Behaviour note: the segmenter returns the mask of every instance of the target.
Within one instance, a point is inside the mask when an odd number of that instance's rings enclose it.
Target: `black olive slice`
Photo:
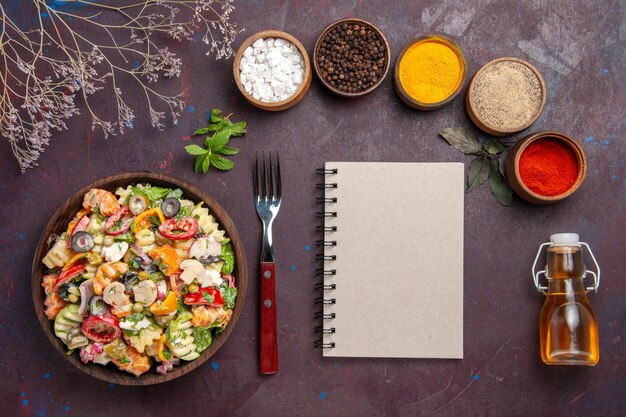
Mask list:
[[[82,231],[74,233],[71,239],[71,245],[72,249],[76,252],[81,252],[81,253],[90,251],[96,245],[93,238],[88,232]]]
[[[176,198],[172,197],[168,197],[162,202],[161,206],[161,210],[166,217],[170,218],[175,216],[179,213],[181,206],[180,201]]]

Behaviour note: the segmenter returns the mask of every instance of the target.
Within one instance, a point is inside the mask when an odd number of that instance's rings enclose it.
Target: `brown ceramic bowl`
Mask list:
[[[547,205],[556,203],[572,195],[580,186],[585,178],[587,167],[586,158],[584,152],[579,144],[572,138],[562,133],[556,132],[537,132],[522,139],[513,147],[508,156],[506,164],[506,169],[507,179],[510,185],[519,197],[531,203],[541,205]],[[553,196],[545,196],[534,192],[525,185],[521,178],[519,170],[519,162],[523,152],[531,143],[543,139],[551,139],[560,141],[569,147],[576,157],[579,168],[577,177],[573,185],[565,192],[561,194]]]
[[[417,37],[405,45],[397,58],[394,69],[394,86],[397,94],[404,103],[411,107],[419,110],[428,111],[436,110],[444,107],[454,100],[461,92],[466,79],[467,67],[465,56],[460,47],[452,40],[442,35],[432,34]],[[400,62],[408,50],[414,45],[424,41],[433,41],[442,43],[452,49],[457,56],[461,64],[461,76],[458,85],[453,93],[445,99],[436,103],[426,103],[416,100],[406,92],[400,80],[399,71]]]
[[[233,64],[233,73],[235,82],[239,90],[246,99],[248,101],[256,107],[268,111],[280,111],[288,109],[292,107],[301,101],[309,90],[312,76],[311,69],[311,64],[306,50],[302,44],[293,36],[285,32],[277,30],[266,30],[255,33],[244,41],[236,53]],[[298,89],[292,96],[285,100],[277,102],[266,102],[256,99],[246,91],[241,81],[240,74],[240,64],[244,51],[257,40],[267,38],[280,38],[288,41],[296,46],[302,55],[304,62],[304,75],[303,82]]]
[[[366,20],[355,18],[347,18],[335,21],[326,27],[319,36],[316,42],[313,55],[313,67],[319,79],[324,86],[334,93],[340,96],[350,98],[354,98],[363,96],[373,91],[380,86],[386,77],[390,67],[391,57],[390,48],[387,39],[379,28]],[[335,27],[344,23],[364,24],[372,28],[377,34],[385,46],[385,67],[382,75],[376,83],[367,89],[359,92],[353,93],[345,92],[340,90],[328,82],[321,73],[317,56],[319,50],[325,36]]]
[[[41,235],[33,260],[31,281],[33,301],[38,319],[48,339],[60,355],[81,371],[99,379],[121,385],[152,385],[172,380],[188,373],[197,368],[215,354],[226,341],[232,332],[243,310],[247,286],[247,265],[243,245],[233,222],[223,208],[212,198],[202,190],[180,179],[155,173],[138,172],[114,175],[97,181],[84,187],[67,200],[54,214]],[[170,372],[165,375],[156,374],[153,366],[151,370],[139,377],[118,369],[113,363],[105,366],[92,363],[83,364],[77,353],[66,355],[67,348],[63,342],[55,336],[53,327],[54,321],[47,318],[44,313],[44,304],[45,295],[40,282],[44,273],[44,266],[41,261],[52,245],[50,236],[64,232],[68,223],[77,211],[81,209],[84,194],[91,188],[100,188],[114,192],[117,187],[125,187],[130,184],[148,182],[154,185],[172,188],[182,188],[185,197],[197,202],[204,201],[209,210],[231,239],[235,254],[235,268],[233,273],[237,280],[238,294],[232,317],[225,330],[214,338],[212,345],[195,360],[188,362],[183,361]]]
[[[547,97],[547,88],[544,80],[541,74],[534,66],[527,62],[517,58],[506,57],[493,60],[480,68],[472,78],[467,89],[466,98],[466,108],[469,115],[474,124],[485,132],[495,136],[506,136],[523,131],[529,127],[540,117],[545,105]],[[540,82],[542,91],[542,100],[538,109],[532,118],[522,126],[510,129],[501,128],[491,125],[480,116],[472,103],[471,97],[475,82],[486,69],[495,64],[503,61],[508,61],[517,62],[527,67],[536,75]]]

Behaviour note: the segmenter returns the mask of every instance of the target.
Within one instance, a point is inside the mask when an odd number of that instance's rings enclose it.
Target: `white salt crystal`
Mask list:
[[[304,59],[297,47],[287,40],[279,38],[257,39],[252,45],[245,50],[240,65],[240,79],[246,91],[258,100],[266,102],[276,102],[285,100],[293,96],[303,82],[304,74]]]

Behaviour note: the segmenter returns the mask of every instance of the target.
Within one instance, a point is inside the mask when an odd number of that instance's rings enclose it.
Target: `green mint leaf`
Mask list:
[[[200,135],[207,134],[209,132],[209,128],[208,127],[206,128],[200,128],[196,130],[193,134],[194,135]]]
[[[195,172],[206,172],[206,169],[203,169],[204,162],[209,160],[210,153],[205,153],[207,154],[200,155],[196,157],[195,166]],[[207,168],[208,170],[208,165]]]
[[[501,173],[499,169],[499,161],[495,161],[495,164],[491,167],[491,171],[488,179],[491,192],[499,203],[505,206],[511,206],[512,202],[513,195],[513,191],[510,187],[505,178]]]
[[[225,146],[219,150],[219,153],[223,155],[229,156],[230,155],[235,155],[239,153],[239,149],[237,148],[226,146]]]
[[[213,151],[218,151],[224,147],[228,143],[230,136],[230,132],[227,130],[222,130],[218,132],[209,137],[205,140],[205,146]]]
[[[231,161],[228,159],[224,158],[221,156],[214,154],[212,154],[209,158],[212,165],[221,170],[229,170],[233,168],[235,164]]]
[[[484,143],[483,148],[485,151],[492,155],[495,155],[505,150],[506,149],[505,145],[501,143],[498,139],[490,139]]]
[[[203,155],[209,152],[208,150],[194,144],[185,147],[185,149],[189,154],[194,155]]]
[[[202,161],[201,169],[203,173],[206,173],[208,170],[210,166],[210,158],[214,155],[208,155],[207,153],[207,157]]]
[[[246,133],[246,122],[238,122],[234,124],[232,124],[225,130],[229,130],[231,136],[240,136]]]
[[[479,187],[481,185],[487,180],[490,174],[491,167],[488,161],[482,157],[476,157],[471,163],[468,171],[467,180],[467,187],[466,192],[468,193]]]
[[[452,146],[458,150],[466,154],[478,154],[483,151],[478,139],[472,131],[468,129],[460,127],[450,127],[439,132],[439,135],[447,141]]]
[[[218,131],[224,128],[224,127],[228,124],[223,121],[222,122],[214,124],[213,123],[211,124],[207,127],[207,132]]]

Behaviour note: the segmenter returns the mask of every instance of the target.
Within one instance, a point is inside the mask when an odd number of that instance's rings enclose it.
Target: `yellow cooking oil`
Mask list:
[[[545,274],[548,281],[546,298],[540,316],[540,333],[541,355],[543,362],[550,365],[579,365],[594,366],[599,362],[599,348],[598,327],[596,318],[588,298],[584,279],[586,272],[583,262],[582,249],[580,245],[570,242],[565,244],[552,244],[546,251],[546,267]]]

